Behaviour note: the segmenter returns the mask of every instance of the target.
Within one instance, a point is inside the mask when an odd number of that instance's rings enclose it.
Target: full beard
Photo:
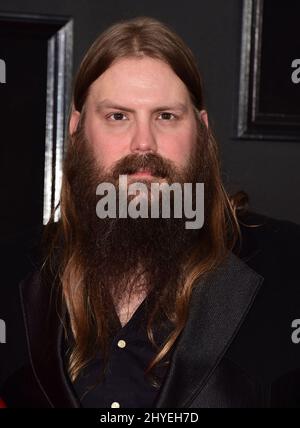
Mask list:
[[[145,155],[130,154],[114,164],[110,171],[106,171],[96,160],[87,140],[83,137],[73,140],[67,154],[65,174],[70,186],[74,214],[73,218],[74,242],[80,250],[82,268],[88,287],[101,289],[103,312],[107,314],[108,325],[114,325],[116,321],[116,314],[112,309],[112,302],[116,308],[122,306],[127,299],[128,303],[135,295],[153,295],[152,305],[145,307],[150,312],[156,304],[164,308],[167,316],[173,312],[177,294],[184,281],[184,267],[194,247],[200,244],[202,230],[185,229],[186,217],[176,218],[172,215],[168,218],[111,218],[99,219],[96,214],[96,204],[99,199],[96,195],[96,188],[100,183],[109,182],[116,186],[118,199],[118,180],[120,174],[131,174],[144,167],[151,171],[154,180],[135,180],[144,183],[150,188],[150,183],[163,180],[169,183],[190,183],[203,182],[204,178],[201,166],[201,152],[200,145],[196,145],[186,168],[180,170],[170,161],[157,154],[149,153]],[[157,318],[164,315],[160,313]]]

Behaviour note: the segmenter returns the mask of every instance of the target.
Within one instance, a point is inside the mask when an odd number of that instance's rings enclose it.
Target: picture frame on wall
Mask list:
[[[2,234],[10,241],[12,234],[19,235],[35,225],[46,225],[54,208],[58,204],[61,186],[65,136],[70,104],[72,75],[73,37],[73,19],[68,16],[58,16],[0,12],[0,37],[1,81],[0,87],[1,139],[1,192],[5,209],[1,214]],[[7,185],[8,179],[13,164],[15,172]],[[15,151],[19,156],[14,156]],[[15,149],[11,150],[12,145]]]
[[[23,321],[18,299],[20,282],[37,264],[37,250],[45,224],[49,221],[53,208],[57,205],[60,195],[62,176],[62,164],[65,147],[64,143],[67,127],[71,93],[73,38],[73,20],[71,16],[39,14],[11,13],[0,12],[0,185],[1,201],[0,228],[1,288],[0,311],[0,385],[7,378],[11,371],[21,366],[27,357],[26,344],[20,337]]]
[[[300,39],[299,34],[300,2],[296,0],[289,0],[284,3],[280,0],[243,0],[242,36],[239,92],[238,111],[237,137],[240,139],[300,141]]]

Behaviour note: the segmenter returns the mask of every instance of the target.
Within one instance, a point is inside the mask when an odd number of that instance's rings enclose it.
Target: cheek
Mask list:
[[[161,145],[161,155],[171,160],[176,164],[181,167],[185,167],[189,161],[190,155],[196,143],[195,133],[191,131],[192,132],[183,132],[176,135],[171,138],[166,138]]]
[[[88,142],[90,145],[98,162],[105,168],[109,168],[112,164],[126,154],[124,140],[117,138],[110,133],[103,130],[96,121],[90,120],[86,121],[85,131]]]

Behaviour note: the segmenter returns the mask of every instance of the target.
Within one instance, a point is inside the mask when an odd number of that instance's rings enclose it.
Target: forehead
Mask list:
[[[137,105],[141,104],[168,103],[180,103],[190,104],[190,97],[187,88],[180,78],[176,75],[169,65],[160,60],[146,57],[140,58],[126,58],[120,59],[113,63],[91,86],[89,92],[89,97],[91,101],[97,102],[101,99],[106,98],[112,99],[120,103],[127,104],[130,102]]]

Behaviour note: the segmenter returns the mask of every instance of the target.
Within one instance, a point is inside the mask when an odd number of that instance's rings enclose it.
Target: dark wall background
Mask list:
[[[238,94],[242,11],[242,0],[167,0],[163,1],[147,0],[63,0],[42,1],[38,0],[0,0],[0,12],[60,15],[67,15],[74,19],[74,74],[84,53],[96,36],[110,24],[121,19],[144,15],[153,16],[171,25],[183,38],[196,54],[204,79],[207,106],[211,121],[220,145],[224,179],[227,189],[232,192],[242,189],[249,193],[251,209],[276,218],[291,220],[300,224],[300,201],[298,187],[300,183],[300,143],[244,140],[240,141],[235,139],[236,117]],[[10,307],[10,317],[5,319],[7,323],[7,344],[1,348],[0,361],[0,382],[22,363],[25,348],[23,326],[20,309],[16,299],[17,291],[12,289],[2,306]],[[20,272],[26,271],[27,267],[23,261],[25,250],[19,245],[17,251],[14,245],[10,246],[5,243],[0,259],[7,271],[11,273],[11,283],[18,283]],[[14,55],[25,55],[16,47]],[[300,52],[295,52],[295,58],[300,58]],[[20,259],[18,270],[14,267]],[[4,316],[4,312],[0,312],[0,318]],[[0,121],[0,134],[2,129]],[[18,279],[13,277],[18,274]]]
[[[300,143],[286,142],[237,141],[233,138],[235,134],[236,114],[239,72],[242,8],[242,0],[167,0],[163,1],[147,0],[142,1],[136,0],[66,0],[62,2],[58,0],[45,1],[37,0],[0,0],[0,11],[68,15],[74,18],[74,71],[76,70],[86,49],[98,34],[114,21],[139,15],[149,15],[162,20],[171,25],[179,33],[195,52],[204,78],[207,105],[211,121],[220,144],[225,184],[230,191],[242,189],[249,193],[252,209],[277,218],[287,219],[300,223],[300,201],[298,187],[300,183]],[[295,58],[299,58],[300,53],[295,52]]]

